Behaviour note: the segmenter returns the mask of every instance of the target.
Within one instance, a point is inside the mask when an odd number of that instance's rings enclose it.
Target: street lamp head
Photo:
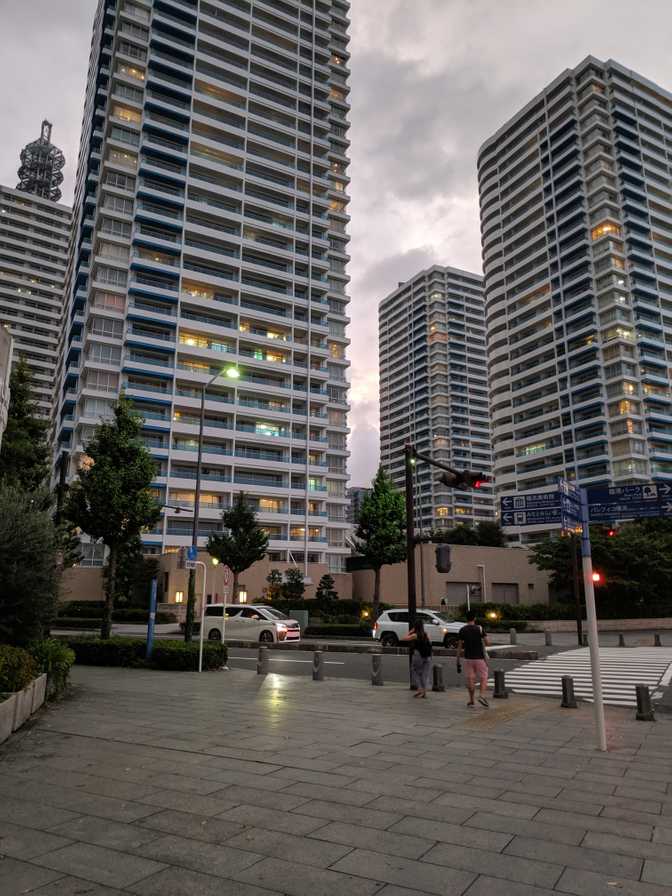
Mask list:
[[[224,370],[224,373],[227,378],[234,379],[240,379],[240,372],[238,368],[234,366],[230,366]]]
[[[212,557],[211,560],[211,562],[213,566],[217,566],[220,562],[220,560],[216,557]]]

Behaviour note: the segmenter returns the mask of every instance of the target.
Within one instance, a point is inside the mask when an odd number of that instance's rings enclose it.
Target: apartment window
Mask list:
[[[136,46],[127,41],[121,40],[118,46],[118,51],[130,57],[144,62],[147,56],[146,50]]]
[[[184,592],[180,590],[175,592],[174,601],[176,603],[182,603],[184,600]]]
[[[109,243],[101,241],[98,245],[98,249],[96,254],[102,257],[118,260],[123,262],[127,262],[129,257],[129,250],[127,246],[114,243]]]
[[[123,321],[117,319],[113,319],[98,317],[92,317],[90,325],[90,332],[95,335],[116,338],[121,338],[123,334]]]
[[[136,110],[133,110],[126,107],[115,105],[112,109],[112,116],[128,122],[139,124],[141,123],[141,113]],[[128,140],[124,142],[133,142]],[[111,136],[115,136],[113,133]]]
[[[132,78],[138,81],[145,81],[145,73],[143,70],[126,63],[119,63],[116,70],[118,74],[124,75]]]
[[[110,131],[110,138],[130,145],[137,146],[139,143],[139,134],[121,127],[113,125]]]
[[[88,371],[86,377],[86,387],[94,390],[117,393],[118,388],[118,374],[107,371],[93,369]]]
[[[120,347],[101,343],[92,343],[88,352],[88,359],[95,362],[114,364],[118,364],[121,359],[121,351]]]
[[[130,223],[111,218],[107,218],[103,217],[101,220],[101,232],[115,236],[125,238],[130,238],[131,234],[131,227]]]
[[[94,307],[120,312],[124,312],[126,303],[125,296],[119,294],[106,292],[97,291],[94,295],[93,302]]]
[[[128,191],[133,191],[135,188],[135,178],[115,171],[107,170],[105,177],[105,183],[111,186]]]
[[[103,203],[103,207],[107,209],[129,215],[132,215],[133,211],[133,201],[129,199],[126,199],[108,194],[105,194]]]
[[[100,266],[95,270],[94,279],[100,282],[121,286],[125,286],[127,282],[127,274],[125,270],[121,270]]]
[[[600,239],[605,236],[616,236],[621,237],[622,234],[620,226],[615,222],[607,220],[594,227],[591,231],[591,237],[593,241]]]
[[[100,418],[104,420],[111,420],[114,416],[114,410],[111,403],[103,399],[87,398],[84,403],[83,413],[85,417]]]

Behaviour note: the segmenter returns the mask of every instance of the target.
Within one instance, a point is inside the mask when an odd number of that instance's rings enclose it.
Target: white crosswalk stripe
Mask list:
[[[663,695],[659,688],[670,684],[672,677],[672,648],[637,647],[633,648],[600,648],[600,664],[604,702],[611,705],[636,706],[635,686],[639,684],[648,685],[655,700]],[[531,662],[506,673],[506,688],[515,692],[535,695],[560,696],[562,691],[561,680],[562,676],[571,676],[574,681],[574,690],[577,698],[592,701],[592,684],[589,648],[581,648],[551,655],[544,659]]]

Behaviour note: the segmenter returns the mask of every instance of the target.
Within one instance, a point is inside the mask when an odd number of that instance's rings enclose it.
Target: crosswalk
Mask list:
[[[632,648],[600,648],[600,664],[604,702],[611,705],[636,706],[635,686],[639,684],[648,685],[655,700],[662,696],[661,687],[669,685],[672,678],[672,649],[661,647],[657,648],[636,647]],[[531,662],[506,673],[506,687],[514,692],[547,696],[561,696],[561,677],[573,676],[575,696],[591,702],[593,697],[589,648],[580,648],[551,655],[544,659]]]

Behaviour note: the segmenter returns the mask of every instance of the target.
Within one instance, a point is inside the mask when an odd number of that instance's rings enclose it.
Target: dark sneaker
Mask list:
[[[482,696],[478,698],[478,702],[485,707],[489,707],[489,703],[487,699],[486,698]]]

